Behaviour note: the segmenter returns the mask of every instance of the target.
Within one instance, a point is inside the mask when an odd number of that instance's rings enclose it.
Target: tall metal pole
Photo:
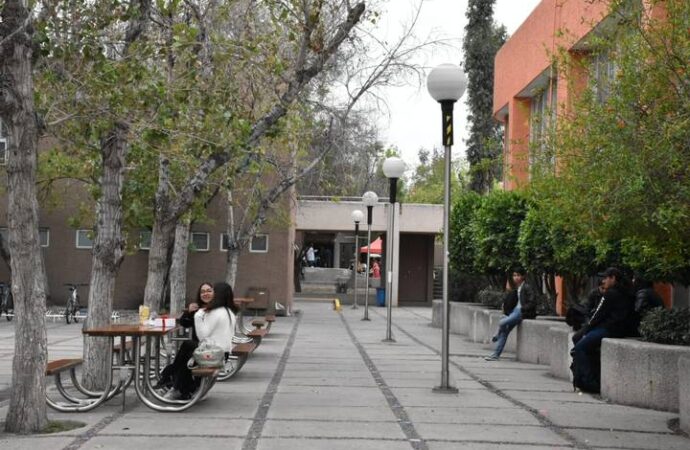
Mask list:
[[[372,214],[373,206],[367,206],[367,247],[367,271],[365,293],[365,300],[364,315],[362,320],[366,321],[370,320],[368,313],[369,299],[369,295],[370,283],[369,276],[371,261],[371,234]]]
[[[354,301],[352,309],[358,309],[358,277],[359,255],[359,247],[358,242],[359,226],[359,222],[355,220],[355,243],[354,266]]]
[[[397,182],[397,178],[390,178],[390,200],[388,212],[388,226],[386,244],[386,281],[385,294],[387,311],[386,330],[386,337],[382,342],[396,342],[392,337],[392,299],[393,277],[394,243],[395,204],[396,200]]]
[[[451,167],[451,146],[453,142],[452,122],[453,118],[453,102],[446,101],[441,103],[442,107],[444,138],[444,184],[443,245],[443,285],[442,308],[442,338],[441,355],[442,359],[441,378],[440,386],[434,388],[434,391],[453,392],[458,392],[457,388],[450,385],[449,368],[449,300],[448,296],[449,284],[449,272],[448,268],[449,252],[449,226],[451,183],[450,185]]]

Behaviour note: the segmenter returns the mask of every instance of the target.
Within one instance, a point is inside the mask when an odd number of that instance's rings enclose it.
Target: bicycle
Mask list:
[[[79,297],[78,290],[78,286],[88,286],[88,284],[76,284],[68,283],[64,285],[67,286],[69,291],[64,314],[65,318],[67,324],[70,324],[72,320],[78,324],[77,315],[80,309]]]
[[[0,283],[0,316],[5,313],[7,321],[11,321],[14,316],[13,303],[13,298],[10,286],[4,283]]]

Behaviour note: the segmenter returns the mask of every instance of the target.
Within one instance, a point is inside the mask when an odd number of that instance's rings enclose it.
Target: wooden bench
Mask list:
[[[46,369],[46,376],[51,376],[59,374],[67,370],[71,370],[79,366],[83,363],[82,359],[73,358],[75,359],[60,359],[48,362]]]
[[[273,322],[276,320],[275,315],[269,314],[271,315],[265,315],[264,319],[258,318],[252,321],[252,324],[255,328],[260,329],[266,326],[266,330],[269,331]]]
[[[225,381],[233,377],[242,367],[246,362],[250,354],[257,348],[257,344],[253,341],[251,342],[238,344],[234,344],[230,357],[226,361],[224,369],[222,369],[217,378],[220,381]]]
[[[233,346],[232,353],[233,356],[247,356],[253,352],[257,347],[256,343],[252,342],[248,342],[250,343],[237,344]]]
[[[199,367],[191,370],[193,376],[195,377],[199,377],[203,378],[208,377],[214,377],[214,378],[218,376],[220,372],[220,369],[216,368],[207,368]]]

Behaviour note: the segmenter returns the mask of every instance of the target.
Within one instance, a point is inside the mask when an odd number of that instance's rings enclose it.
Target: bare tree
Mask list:
[[[284,4],[288,15],[292,14],[301,31],[297,38],[292,67],[285,75],[275,101],[252,124],[245,138],[232,144],[232,149],[221,145],[203,160],[174,198],[170,189],[169,161],[164,157],[160,159],[158,186],[155,202],[155,217],[153,226],[151,248],[149,252],[149,268],[144,297],[145,304],[158,309],[162,303],[165,284],[170,262],[174,230],[179,219],[190,207],[213,173],[228,162],[235,153],[230,150],[238,147],[243,149],[243,156],[233,164],[233,171],[238,174],[245,172],[260,156],[257,150],[261,141],[288,112],[288,108],[300,97],[311,80],[324,70],[327,63],[360,20],[365,10],[365,4],[361,2],[351,6],[348,2],[335,2],[344,10],[343,15],[332,29],[326,30],[322,23],[323,1],[312,2],[304,1],[296,8]]]

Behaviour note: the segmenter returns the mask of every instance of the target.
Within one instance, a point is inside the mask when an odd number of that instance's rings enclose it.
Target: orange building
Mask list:
[[[505,125],[504,158],[504,189],[512,190],[529,183],[531,165],[537,157],[540,139],[559,114],[567,113],[576,96],[590,81],[594,81],[596,86],[605,86],[605,80],[613,74],[613,64],[605,57],[591,55],[588,49],[588,37],[605,29],[612,21],[606,1],[567,0],[543,0],[497,53],[495,60],[495,73],[493,107],[494,117]],[[572,59],[592,58],[592,74],[598,79],[590,80],[580,65],[572,65],[571,73],[557,73],[552,63],[552,56],[560,49],[567,49]],[[667,306],[673,305],[688,306],[688,291],[685,287],[662,285],[657,289],[664,297]],[[563,314],[564,289],[561,282],[557,282],[558,292],[558,311]],[[662,11],[653,11],[655,16]]]

